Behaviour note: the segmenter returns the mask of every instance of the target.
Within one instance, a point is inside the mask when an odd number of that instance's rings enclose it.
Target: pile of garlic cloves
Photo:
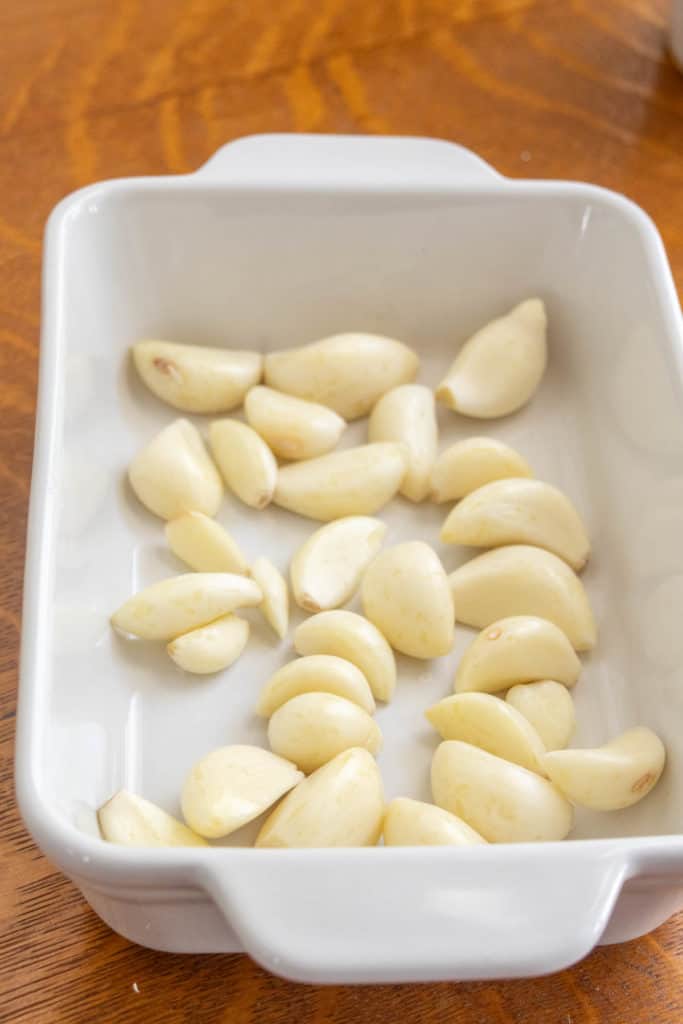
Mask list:
[[[263,682],[254,713],[264,720],[269,749],[236,742],[209,752],[191,767],[180,797],[183,822],[140,796],[122,789],[98,810],[101,835],[111,842],[135,846],[207,846],[263,816],[256,847],[403,845],[456,845],[565,839],[572,828],[575,805],[603,811],[629,807],[652,790],[664,769],[665,749],[653,731],[638,725],[596,749],[567,749],[576,724],[572,690],[582,670],[578,654],[597,645],[597,629],[589,598],[579,576],[591,554],[587,528],[570,498],[551,483],[536,479],[524,456],[497,439],[472,435],[439,452],[436,402],[464,418],[491,419],[516,413],[532,399],[547,366],[546,312],[542,300],[532,297],[483,327],[464,343],[443,380],[434,389],[417,382],[419,357],[401,341],[372,334],[342,334],[267,355],[145,339],[133,346],[133,361],[142,381],[153,394],[182,413],[211,415],[206,440],[191,420],[176,418],[134,455],[127,472],[133,494],[163,525],[168,547],[189,571],[154,583],[128,598],[111,618],[116,631],[161,645],[181,671],[198,675],[221,673],[235,664],[249,642],[250,624],[240,610],[257,608],[280,642],[288,635],[290,597],[308,615],[292,634],[296,656]],[[440,739],[431,764],[432,804],[402,797],[386,802],[376,757],[385,740],[374,716],[377,704],[393,700],[398,676],[395,652],[425,661],[451,654],[456,622],[479,631],[454,669],[453,691],[424,712]],[[271,505],[319,523],[289,559],[288,576],[258,552],[254,559],[216,518],[226,489],[253,515]],[[420,537],[420,503],[452,504],[440,528],[441,543],[485,549],[448,575],[435,549]],[[385,546],[387,527],[378,514],[398,495],[414,506],[416,538]],[[338,449],[349,421],[368,416],[366,444]],[[363,614],[345,607],[357,594]]]

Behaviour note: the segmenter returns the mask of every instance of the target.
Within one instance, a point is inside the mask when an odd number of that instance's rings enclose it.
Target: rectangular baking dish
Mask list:
[[[46,234],[39,403],[27,559],[17,747],[17,791],[23,816],[36,841],[112,928],[139,944],[176,952],[246,951],[270,971],[316,983],[522,977],[557,970],[583,957],[596,943],[622,941],[647,932],[683,906],[683,685],[683,544],[683,405],[680,309],[659,235],[644,212],[619,195],[581,183],[506,180],[469,151],[441,141],[411,138],[259,136],[228,144],[194,175],[106,182],[86,188],[58,204]],[[668,766],[658,788],[640,805],[611,815],[580,813],[570,842],[492,847],[266,851],[247,848],[132,850],[101,842],[93,811],[123,785],[176,812],[181,781],[196,758],[225,742],[265,743],[264,729],[251,711],[259,685],[293,653],[254,622],[253,640],[233,670],[210,680],[187,680],[154,645],[126,643],[109,631],[108,616],[134,589],[183,569],[166,550],[160,524],[128,494],[124,474],[131,455],[173,414],[135,380],[125,354],[132,341],[145,336],[263,350],[295,345],[338,331],[362,329],[399,337],[420,352],[422,381],[435,384],[463,339],[483,323],[532,293],[543,296],[550,316],[550,363],[542,388],[528,408],[505,420],[472,423],[443,411],[441,444],[475,433],[496,436],[520,448],[538,475],[566,489],[587,519],[595,554],[584,577],[599,620],[600,640],[575,690],[578,724],[575,745],[595,745],[632,724],[650,725],[668,745]],[[428,798],[428,766],[436,740],[421,712],[450,689],[454,664],[473,633],[458,626],[456,654],[429,664],[402,660],[396,700],[377,714],[386,741],[379,759],[388,794]],[[274,509],[252,515],[226,497],[220,516],[252,557],[264,553],[282,568],[314,524]],[[443,509],[395,500],[384,514],[392,539],[422,537],[435,544],[449,571],[460,556],[437,543]],[[363,439],[363,423],[350,429],[347,444]]]

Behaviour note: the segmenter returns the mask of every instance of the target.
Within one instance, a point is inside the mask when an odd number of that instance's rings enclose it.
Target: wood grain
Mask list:
[[[456,1024],[636,1024],[673,1024],[683,1018],[683,917],[638,942],[598,950],[576,967],[550,978],[510,983],[326,989],[292,985],[269,976],[243,957],[175,957],[142,950],[111,933],[37,851],[18,820],[12,797],[12,753],[24,542],[30,473],[39,322],[39,283],[42,227],[49,210],[64,193],[100,177],[191,171],[224,141],[249,132],[290,130],[432,134],[463,142],[508,175],[586,179],[626,192],[652,214],[663,233],[679,288],[683,285],[683,81],[666,55],[664,0],[314,0],[128,0],[25,0],[0,6],[0,560],[0,1016],[2,1022],[238,1022],[322,1024],[399,1019]]]

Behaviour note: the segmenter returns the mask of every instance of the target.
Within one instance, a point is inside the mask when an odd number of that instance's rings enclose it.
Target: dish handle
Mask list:
[[[457,144],[433,138],[377,136],[356,136],[297,134],[263,134],[240,138],[221,147],[195,174],[201,180],[250,186],[266,184],[271,187],[387,187],[411,186],[435,188],[495,181],[500,182],[502,177],[492,167],[471,151]]]
[[[267,970],[294,980],[315,983],[381,982],[490,979],[540,975],[565,968],[585,956],[599,942],[627,874],[627,863],[614,852],[568,843],[501,847],[238,851],[244,855],[221,866],[211,860],[201,881],[237,933],[246,951]]]

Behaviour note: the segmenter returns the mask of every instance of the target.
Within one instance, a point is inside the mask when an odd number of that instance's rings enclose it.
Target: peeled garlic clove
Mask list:
[[[191,511],[167,523],[165,530],[167,541],[173,553],[193,569],[200,572],[223,572],[245,574],[249,571],[248,563],[237,543],[223,527],[213,519],[200,512]]]
[[[261,378],[263,359],[260,353],[180,344],[156,340],[143,340],[132,347],[133,359],[139,375],[150,390],[165,402],[179,409],[194,413],[214,413],[225,412],[241,405],[245,394]]]
[[[454,612],[447,576],[435,552],[421,540],[397,545],[379,554],[370,565],[363,580],[361,594],[364,613],[397,651],[419,658],[431,658],[447,654],[452,647],[454,632]]]
[[[447,697],[431,707],[425,713],[427,718],[444,740],[459,740],[473,745],[537,773],[544,774],[543,761],[546,749],[539,736],[525,717],[512,706],[494,696],[482,693],[463,693]]]
[[[260,815],[304,777],[290,762],[262,748],[246,745],[231,745],[214,750],[194,765],[183,787],[181,799],[182,812],[186,822],[195,832],[207,838],[220,838],[230,834]]]
[[[402,385],[384,394],[373,408],[368,425],[368,438],[370,442],[400,442],[406,446],[408,467],[400,489],[401,493],[412,501],[419,502],[426,497],[430,487],[430,478],[437,451],[438,435],[433,392],[423,385]]]
[[[660,778],[666,759],[666,751],[659,737],[647,727],[637,727],[627,731],[601,747],[592,749],[573,749],[552,751],[546,755],[544,763],[546,771],[553,783],[572,803],[600,811],[617,810],[631,806],[648,794]]]
[[[469,494],[452,509],[441,530],[441,541],[479,547],[494,547],[518,543],[535,545],[551,551],[578,571],[585,565],[590,553],[590,544],[583,522],[569,499],[558,489],[542,481],[519,478],[493,481]]]
[[[578,577],[566,563],[551,553],[539,548],[523,545],[513,545],[487,552],[467,562],[449,576],[457,620],[467,625],[483,628],[507,616],[533,615],[548,619],[563,631],[576,650],[588,650],[595,646],[597,637],[594,617],[585,591]]]
[[[118,630],[147,639],[168,641],[198,627],[206,624],[240,607],[258,605],[262,599],[261,588],[252,580],[240,575],[223,573],[190,573],[165,579],[144,589],[127,600],[111,618],[112,625]]]
[[[208,624],[181,635],[168,644],[167,651],[172,660],[182,669],[193,674],[211,674],[227,668],[237,660],[245,648],[249,634],[249,623],[241,618],[228,614]]]
[[[372,334],[349,333],[332,336],[302,347],[271,353],[265,357],[265,383],[271,387],[296,396],[328,406],[347,420],[355,419],[368,413],[379,397],[392,388],[415,379],[419,364],[418,357],[411,349],[394,339]]]
[[[352,597],[358,587],[363,573],[382,544],[387,528],[383,522],[372,517],[350,516],[332,522],[315,531],[295,554],[290,567],[290,576],[295,600],[300,607],[311,612],[332,609],[344,604]]]
[[[384,845],[389,846],[455,845],[460,846],[481,844],[487,841],[463,821],[444,809],[431,804],[407,798],[395,798],[387,806],[383,827]]]
[[[311,773],[344,751],[353,748],[363,748],[376,755],[382,744],[382,733],[370,715],[355,703],[333,694],[321,692],[307,692],[294,697],[277,709],[271,716],[268,727],[268,740],[273,752],[291,761],[306,774]]]
[[[260,509],[268,505],[274,494],[278,472],[275,457],[260,436],[249,426],[236,420],[224,419],[215,421],[209,427],[209,439],[212,452],[226,484],[239,499],[249,506]]]
[[[370,715],[375,712],[375,703],[366,678],[358,667],[345,659],[331,655],[311,655],[298,658],[282,666],[270,679],[262,691],[255,709],[260,716],[268,718],[281,706],[300,694],[314,692],[335,694],[355,703]]]
[[[462,498],[481,487],[496,480],[513,477],[520,478],[533,476],[530,466],[515,450],[499,441],[484,437],[472,437],[453,444],[437,458],[431,474],[431,500],[439,503]]]
[[[566,747],[573,733],[575,726],[575,712],[572,698],[565,686],[554,680],[544,680],[536,682],[516,685],[507,692],[506,701],[526,718],[534,728],[548,751],[558,750]]]
[[[208,845],[204,840],[181,822],[153,803],[125,790],[120,790],[106,803],[99,810],[97,815],[101,832],[104,839],[110,842],[133,847],[204,846]]]
[[[346,449],[300,463],[294,463],[280,468],[273,500],[279,506],[295,513],[325,522],[347,516],[372,515],[384,506],[397,492],[406,470],[406,456],[403,445],[391,443],[377,443]]]
[[[219,507],[223,493],[223,486],[217,470],[206,450],[198,430],[188,420],[178,419],[161,431],[138,453],[130,464],[128,475],[131,486],[139,500],[153,513],[167,520],[173,519],[188,511],[195,510],[213,516]]]
[[[494,621],[481,632],[466,650],[456,670],[454,688],[456,692],[477,691],[496,693],[516,684],[545,679],[553,679],[572,687],[578,678],[581,668],[581,664],[567,637],[558,626],[544,618],[530,615],[519,615]]]
[[[287,631],[289,619],[289,596],[286,581],[277,568],[265,557],[260,557],[252,564],[251,575],[253,580],[261,589],[263,596],[261,604],[261,610],[266,621],[280,639],[284,638]]]
[[[247,422],[264,440],[275,454],[284,459],[295,460],[312,458],[326,453],[335,447],[346,427],[344,419],[326,406],[279,392],[268,387],[258,386],[249,391],[244,404]]]
[[[464,820],[490,842],[523,842],[560,840],[566,837],[573,824],[572,806],[549,781],[538,774],[469,744],[454,740],[441,742],[434,755],[431,772],[432,792],[435,803]]]
[[[396,663],[392,649],[377,628],[365,618],[355,613],[343,610],[333,610],[314,615],[299,625],[294,634],[295,648],[300,655],[329,654],[345,659],[358,667],[365,677],[376,700],[390,701],[396,684]]]
[[[543,377],[547,359],[546,329],[547,323],[544,305],[540,298],[525,300],[505,316],[492,321],[473,335],[462,347],[447,374],[436,390],[437,399],[452,409],[465,415],[480,418],[500,417],[516,411],[529,401]]]
[[[381,833],[384,808],[384,797],[382,780],[374,758],[366,749],[354,748],[338,755],[299,784],[278,806],[266,820],[256,840],[256,847],[297,848],[375,846]]]

